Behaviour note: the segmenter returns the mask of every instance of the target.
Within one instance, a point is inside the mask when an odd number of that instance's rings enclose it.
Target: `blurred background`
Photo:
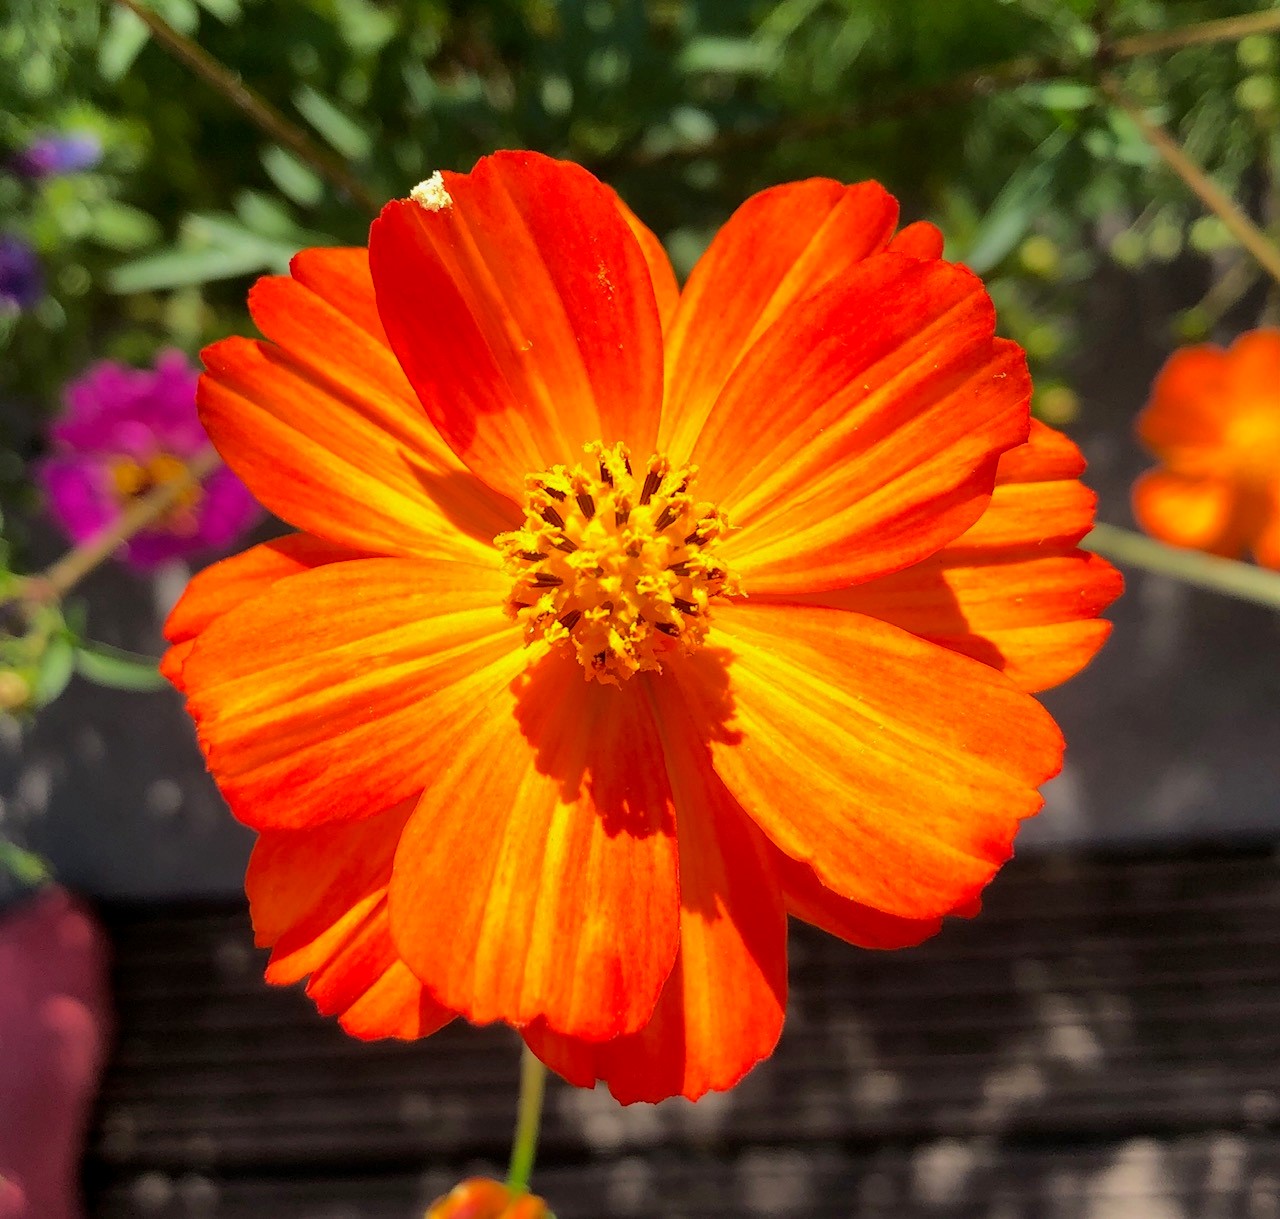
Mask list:
[[[251,328],[245,291],[304,245],[363,244],[375,209],[441,167],[463,170],[493,148],[528,147],[581,162],[613,185],[664,241],[681,276],[744,197],[775,182],[814,176],[880,180],[990,284],[1003,332],[1026,347],[1037,383],[1034,411],[1082,445],[1104,523],[1132,528],[1129,486],[1152,462],[1133,434],[1154,375],[1176,347],[1280,322],[1280,289],[1164,159],[1124,102],[1154,120],[1267,233],[1280,233],[1280,14],[1270,4],[1196,0],[146,0],[146,22],[130,4],[8,0],[0,25],[0,551],[7,574],[45,571],[66,550],[68,525],[36,471],[67,444],[53,429],[73,386],[103,359],[138,368]],[[1067,764],[983,919],[891,961],[798,936],[794,1008],[779,1056],[726,1098],[623,1111],[601,1094],[555,1094],[543,1186],[559,1215],[959,1216],[1160,1219],[1280,1215],[1280,1034],[1280,867],[1280,676],[1278,612],[1151,571],[1131,565],[1112,640],[1085,674],[1045,697],[1069,739]],[[145,565],[105,562],[78,584],[34,645],[22,626],[0,622],[0,658],[26,685],[0,688],[0,847],[42,860],[63,885],[94,902],[114,948],[119,1034],[85,1169],[94,1215],[409,1216],[458,1173],[502,1158],[516,1053],[499,1034],[447,1034],[419,1048],[348,1046],[293,994],[267,994],[242,909],[241,882],[252,836],[231,820],[204,771],[178,697],[151,677],[164,616],[200,564],[281,529],[249,518],[234,543]]]

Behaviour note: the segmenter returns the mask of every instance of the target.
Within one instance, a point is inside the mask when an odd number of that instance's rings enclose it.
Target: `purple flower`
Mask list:
[[[210,445],[196,412],[195,397],[198,373],[180,352],[168,351],[159,354],[154,370],[139,370],[111,361],[98,362],[65,388],[63,412],[49,430],[53,453],[38,464],[36,474],[54,516],[72,542],[83,542],[114,521],[131,500],[181,475],[187,461]],[[224,466],[185,496],[156,525],[135,535],[122,553],[128,562],[142,571],[204,550],[228,546],[260,516],[262,510],[238,478]]]
[[[43,294],[43,278],[39,261],[34,251],[26,242],[12,235],[0,234],[0,313],[29,309],[39,301]]]
[[[10,160],[11,167],[16,174],[34,180],[91,169],[98,164],[102,156],[102,145],[98,137],[88,132],[73,132],[65,135],[48,134],[37,138]]]

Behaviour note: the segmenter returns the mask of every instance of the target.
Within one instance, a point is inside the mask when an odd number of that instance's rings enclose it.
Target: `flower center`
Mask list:
[[[111,461],[110,471],[113,486],[122,507],[158,487],[172,482],[184,476],[187,467],[181,459],[166,453],[159,453],[141,462],[129,457],[118,457]],[[199,525],[195,510],[203,494],[200,484],[194,484],[189,490],[183,493],[155,527],[170,532],[185,536],[194,533]]]
[[[691,495],[696,467],[673,467],[661,454],[650,457],[641,475],[635,476],[626,446],[585,445],[583,462],[528,476],[524,527],[494,539],[515,582],[507,604],[508,612],[523,625],[527,644],[541,639],[574,652],[588,677],[616,685],[640,670],[661,670],[663,659],[695,649],[707,634],[709,600],[741,592],[737,580],[715,555],[715,544],[729,528],[723,512]]]

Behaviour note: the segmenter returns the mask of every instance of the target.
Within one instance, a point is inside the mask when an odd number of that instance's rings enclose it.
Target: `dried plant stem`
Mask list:
[[[1250,36],[1280,31],[1280,9],[1271,8],[1266,10],[1193,24],[1167,31],[1142,34],[1115,40],[1109,47],[1112,57],[1124,59],[1224,41],[1238,41]]]
[[[136,0],[116,0],[145,23],[156,40],[171,54],[222,95],[266,135],[298,156],[371,215],[379,210],[380,202],[349,170],[342,161],[314,141],[301,129],[193,40],[176,30],[157,13]]]
[[[211,446],[189,462],[183,474],[154,488],[130,505],[117,520],[90,540],[70,550],[42,573],[23,580],[20,596],[25,600],[46,602],[58,600],[136,534],[162,518],[178,501],[219,467],[222,460]]]
[[[1153,121],[1137,103],[1127,95],[1113,77],[1105,76],[1100,83],[1104,93],[1133,120],[1143,135],[1168,166],[1222,223],[1273,279],[1280,283],[1280,251],[1240,206],[1207,175],[1162,126]]]
[[[1121,563],[1166,576],[1212,591],[1280,610],[1280,573],[1243,562],[1175,547],[1126,529],[1098,523],[1081,544],[1086,548]]]

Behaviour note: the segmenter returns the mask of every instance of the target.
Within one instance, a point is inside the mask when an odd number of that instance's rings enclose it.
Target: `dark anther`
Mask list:
[[[547,557],[546,553],[535,551],[523,551],[518,555],[522,559],[532,562],[543,560]]]
[[[623,460],[624,467],[628,475],[632,475],[633,472],[629,457],[624,455]]]
[[[693,603],[681,598],[673,598],[673,603],[676,608],[686,615],[696,615],[698,612],[698,607]]]
[[[678,638],[680,635],[680,628],[676,625],[668,623],[658,623],[654,625],[656,630],[670,637]]]
[[[541,515],[543,519],[554,527],[563,529],[565,522],[558,512],[550,505],[542,509]]]
[[[701,546],[704,542],[696,528],[695,531],[688,535],[684,539],[684,544],[692,546]]]
[[[668,566],[667,570],[678,576],[686,577],[691,574],[687,561],[683,561]]]
[[[630,513],[630,508],[624,504],[615,512],[615,525],[619,527],[627,523]]]
[[[653,524],[656,531],[662,531],[675,520],[679,511],[668,504]]]
[[[561,577],[548,573],[540,572],[535,575],[534,584],[540,587],[556,587],[562,585],[563,581]]]
[[[596,667],[603,667],[607,661],[607,652],[602,651],[597,653],[593,657],[593,662]]]
[[[565,553],[574,553],[578,548],[569,538],[564,538],[554,544],[555,548]]]
[[[560,625],[570,632],[581,618],[581,612],[577,610],[573,610],[562,616],[559,620]]]
[[[600,464],[600,474],[601,480],[609,486],[613,486],[613,476],[611,471],[603,461]]]
[[[595,511],[595,506],[594,501],[591,495],[585,492],[577,495],[576,498],[577,503],[583,515],[588,519],[593,518]]]
[[[627,547],[625,552],[629,558],[639,558],[643,549],[642,543],[637,540],[630,543]]]
[[[558,501],[563,502],[566,498],[566,493],[543,483],[542,489],[549,495]]]
[[[612,613],[615,607],[612,601],[607,600],[602,602],[600,608],[604,610],[608,613]]]
[[[512,608],[518,611],[527,608],[531,608],[531,603],[524,603],[516,601],[512,601],[510,604]]]
[[[642,488],[640,500],[641,505],[648,505],[652,496],[658,489],[662,480],[662,476],[655,471],[650,471],[647,476]]]

